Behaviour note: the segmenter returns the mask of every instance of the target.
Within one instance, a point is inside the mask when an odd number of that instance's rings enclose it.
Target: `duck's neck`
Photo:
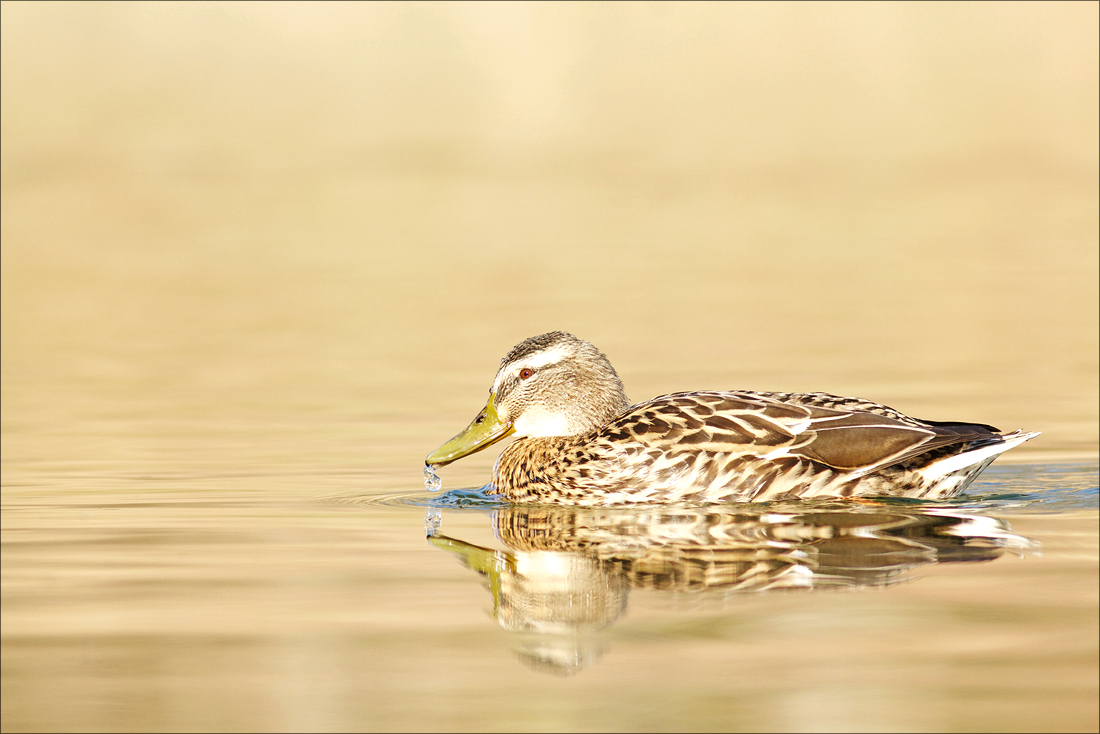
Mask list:
[[[498,494],[512,501],[528,499],[531,491],[538,487],[552,486],[563,468],[559,459],[565,457],[570,450],[585,439],[581,436],[560,437],[523,437],[512,442],[500,455],[493,469],[493,484]]]

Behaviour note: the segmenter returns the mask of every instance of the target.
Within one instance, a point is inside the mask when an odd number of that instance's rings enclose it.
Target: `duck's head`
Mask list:
[[[621,381],[605,355],[591,344],[565,332],[557,331],[529,338],[514,347],[502,361],[490,392],[487,404],[469,426],[426,458],[426,465],[441,466],[480,450],[510,435],[521,437],[554,437],[580,435],[605,424],[625,411],[629,406]]]

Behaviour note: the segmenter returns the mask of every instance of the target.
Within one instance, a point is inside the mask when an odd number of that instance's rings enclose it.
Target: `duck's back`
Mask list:
[[[493,475],[499,492],[514,500],[544,500],[574,504],[616,504],[638,502],[760,501],[813,497],[883,495],[939,499],[958,493],[1000,453],[1037,434],[1004,434],[985,424],[923,421],[870,401],[821,393],[780,393],[735,391],[674,393],[637,404],[604,427],[578,438],[521,439],[504,452]]]

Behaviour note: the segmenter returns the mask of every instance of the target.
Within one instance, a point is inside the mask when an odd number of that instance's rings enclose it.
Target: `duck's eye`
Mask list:
[[[534,374],[534,370],[530,368],[522,368],[519,373],[519,377],[522,379],[528,379]]]

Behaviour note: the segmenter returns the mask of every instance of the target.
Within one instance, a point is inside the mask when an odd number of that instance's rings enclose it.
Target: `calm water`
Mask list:
[[[494,506],[476,491],[360,493],[349,476],[345,492],[318,492],[308,479],[299,480],[300,500],[223,499],[218,487],[182,492],[170,480],[134,479],[141,492],[99,491],[44,504],[25,491],[4,504],[4,730],[109,729],[454,729],[1086,730],[1096,722],[1097,467],[1093,465],[1024,465],[992,469],[957,502],[764,506],[605,511]]]
[[[2,730],[850,730],[1095,730],[1097,720],[1100,166],[1098,162],[1098,6],[1094,3],[973,5],[529,4],[46,4],[2,3],[2,245],[0,249]],[[957,502],[582,511],[499,506],[481,494],[495,450],[444,467],[442,493],[423,489],[422,458],[474,418],[503,354],[523,338],[555,329],[571,331],[606,351],[634,401],[687,389],[818,390],[865,397],[927,419],[979,421],[1043,434],[1003,457]]]

